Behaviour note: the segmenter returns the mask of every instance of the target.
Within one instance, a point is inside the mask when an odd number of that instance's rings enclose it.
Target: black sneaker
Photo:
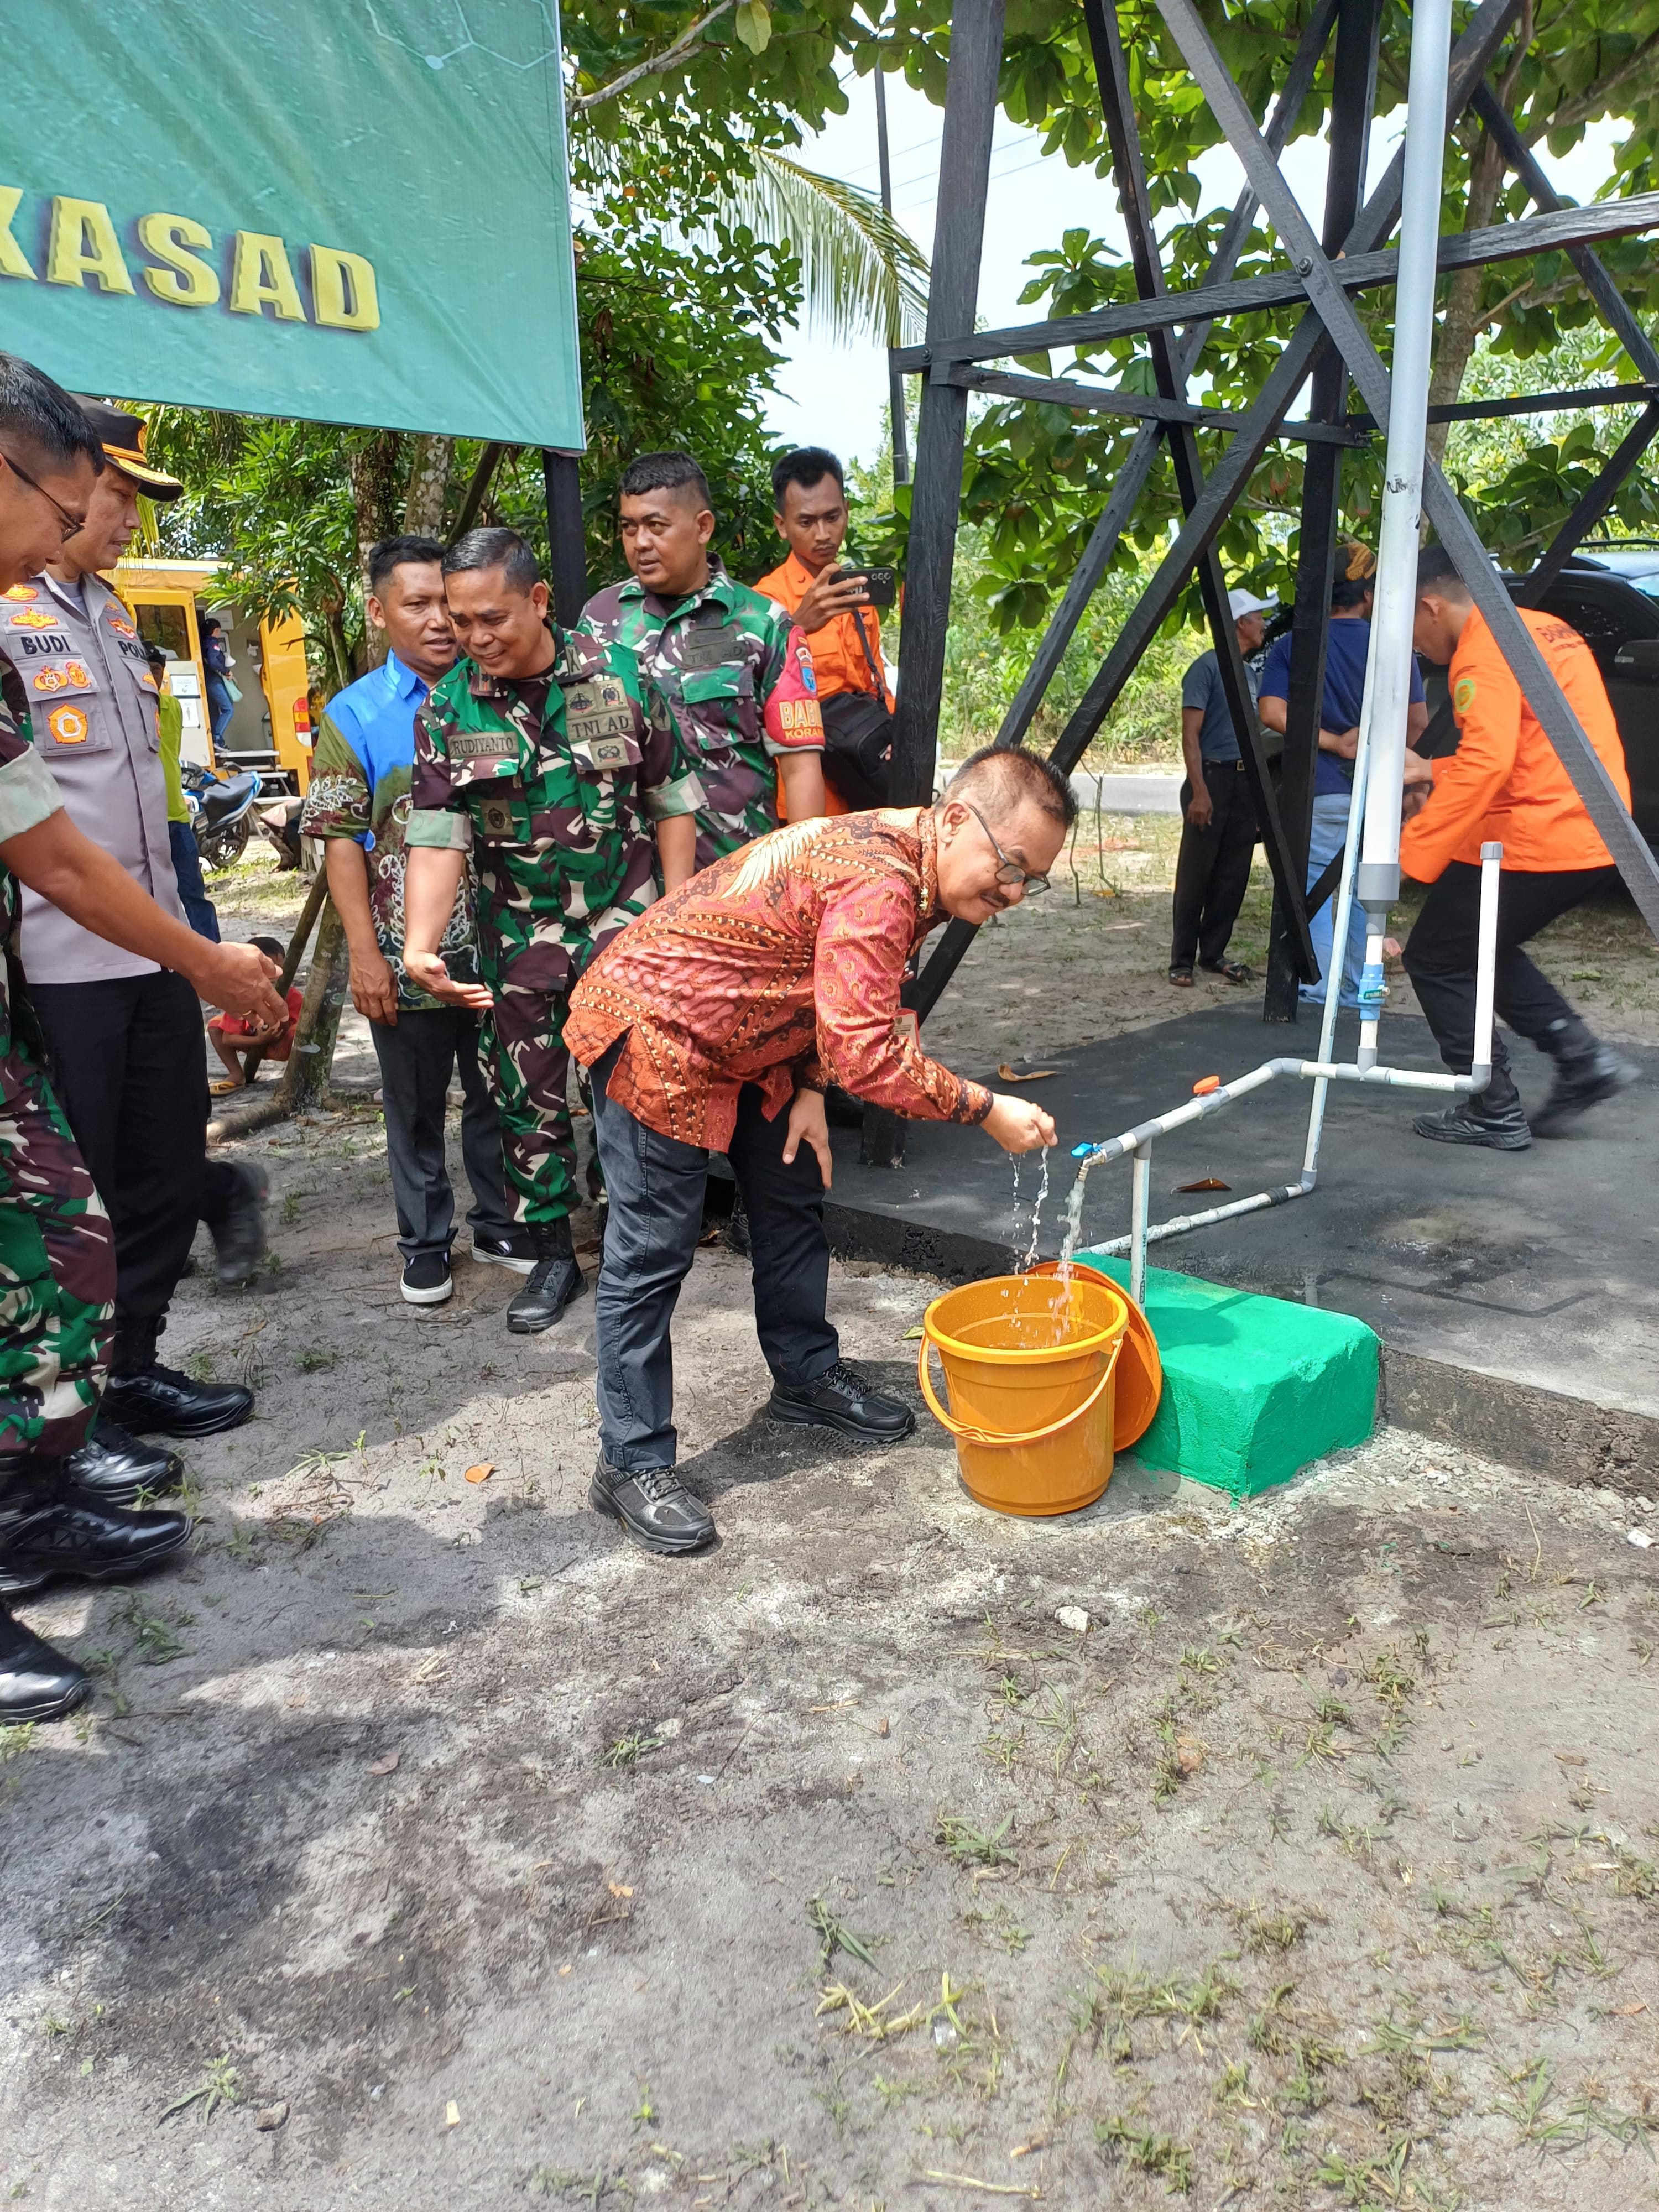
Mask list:
[[[1505,1151],[1528,1149],[1531,1143],[1531,1131],[1517,1097],[1513,1103],[1494,1114],[1480,1112],[1477,1100],[1465,1097],[1443,1114],[1416,1116],[1412,1126],[1418,1135],[1437,1141]]]
[[[100,1419],[96,1428],[66,1461],[68,1477],[78,1491],[102,1504],[131,1508],[141,1496],[148,1498],[178,1491],[185,1470],[179,1455],[131,1437],[112,1419]]]
[[[152,1361],[141,1370],[110,1378],[103,1401],[106,1417],[130,1431],[198,1438],[241,1425],[252,1413],[254,1393],[241,1385],[200,1383],[183,1373]]]
[[[537,1255],[533,1239],[529,1231],[519,1230],[504,1236],[490,1236],[474,1233],[471,1249],[473,1259],[479,1263],[500,1265],[523,1276],[531,1274],[536,1265]]]
[[[808,1382],[791,1386],[775,1379],[766,1412],[769,1421],[789,1425],[824,1426],[860,1443],[882,1445],[897,1443],[912,1433],[916,1425],[914,1413],[902,1401],[880,1392],[846,1361],[838,1359],[830,1370]]]
[[[244,1161],[225,1164],[235,1184],[235,1194],[220,1215],[208,1224],[215,1244],[217,1280],[224,1287],[241,1286],[252,1278],[267,1249],[265,1215],[268,1181],[263,1170]]]
[[[19,1725],[58,1719],[82,1703],[91,1689],[88,1676],[76,1662],[44,1641],[0,1607],[0,1725]]]
[[[538,1258],[523,1288],[511,1299],[507,1309],[507,1328],[513,1333],[538,1333],[556,1325],[568,1305],[584,1291],[586,1285],[574,1254],[549,1254]]]
[[[714,1520],[705,1505],[684,1487],[672,1468],[645,1470],[632,1474],[611,1467],[601,1455],[596,1467],[590,1492],[590,1503],[596,1510],[621,1521],[628,1530],[644,1547],[663,1554],[684,1554],[704,1547],[715,1535]]]
[[[402,1274],[400,1286],[402,1299],[414,1305],[433,1305],[447,1301],[453,1294],[453,1285],[447,1252],[423,1252],[406,1261]]]
[[[55,1491],[20,1503],[0,1516],[0,1598],[28,1594],[62,1575],[96,1583],[123,1580],[147,1571],[179,1552],[188,1541],[194,1524],[185,1512],[167,1509],[137,1512],[108,1506],[64,1483]]]
[[[1573,1061],[1557,1061],[1553,1090],[1543,1108],[1531,1119],[1532,1133],[1547,1138],[1560,1134],[1577,1116],[1637,1079],[1639,1071],[1605,1046],[1598,1045],[1591,1054]]]

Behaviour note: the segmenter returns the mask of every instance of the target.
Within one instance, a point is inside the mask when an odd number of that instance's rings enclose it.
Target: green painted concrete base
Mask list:
[[[1164,1377],[1163,1397],[1151,1428],[1133,1449],[1142,1462],[1219,1488],[1236,1499],[1259,1493],[1333,1449],[1361,1444],[1374,1431],[1380,1346],[1374,1332],[1356,1318],[1227,1288],[1170,1271],[1148,1268],[1145,1308],[1160,1350]],[[1081,1252],[1077,1257],[1127,1288],[1127,1260]]]

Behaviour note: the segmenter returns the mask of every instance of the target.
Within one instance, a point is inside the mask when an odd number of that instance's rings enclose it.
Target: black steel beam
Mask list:
[[[1183,588],[1195,562],[1210,545],[1302,386],[1324,337],[1317,316],[1308,312],[1291,336],[1254,405],[1209,479],[1203,496],[1146,586],[1102,667],[1075,709],[1049,757],[1067,774],[1078,762]],[[1461,116],[1520,5],[1520,0],[1483,0],[1454,47],[1449,75],[1448,118]],[[1403,177],[1403,155],[1396,152],[1343,246],[1348,258],[1374,252],[1397,221]],[[909,996],[922,1016],[935,1004],[973,938],[972,929],[953,922],[947,928]]]
[[[996,737],[1000,747],[1022,742],[1094,592],[1107,571],[1153,467],[1161,440],[1157,427],[1150,424],[1138,433],[1114,478],[1112,492],[1068,585],[1055,608]],[[1267,142],[1281,149],[1313,84],[1339,0],[1320,0],[1305,29],[1266,128]],[[1250,231],[1257,204],[1255,193],[1247,185],[1239,197],[1205,276],[1210,284],[1229,279]],[[1201,321],[1187,328],[1180,343],[1182,377],[1189,376],[1204,349],[1212,325]]]
[[[957,385],[930,380],[924,383],[919,421],[900,660],[900,680],[890,781],[893,805],[927,805],[932,798],[956,538],[959,523],[968,393]],[[928,337],[972,324],[976,309],[984,220],[1004,25],[1004,0],[977,0],[953,17],[938,192],[940,213],[929,289]]]
[[[1431,459],[1425,463],[1424,510],[1451,556],[1644,915],[1659,935],[1659,866],[1558,684],[1443,471]],[[1160,12],[1286,249],[1294,257],[1310,299],[1344,356],[1363,399],[1380,426],[1387,427],[1391,380],[1339,276],[1288,186],[1190,0],[1157,0]]]
[[[943,380],[966,390],[1070,407],[1080,411],[1115,414],[1163,423],[1236,430],[1243,417],[1237,411],[1059,379],[985,369],[975,364],[955,364],[942,373]],[[1341,447],[1366,447],[1372,433],[1351,428],[1341,422],[1291,420],[1281,424],[1279,434],[1287,441]]]
[[[1431,405],[1426,417],[1431,423],[1483,420],[1539,413],[1594,409],[1605,406],[1641,404],[1659,397],[1659,384],[1633,383],[1516,396],[1506,398]],[[1354,411],[1346,418],[1352,427],[1375,427],[1369,415]]]
[[[1064,346],[1127,337],[1203,319],[1212,321],[1298,303],[1306,296],[1306,279],[1294,269],[1164,295],[1154,301],[1121,303],[1082,315],[929,341],[896,356],[900,368],[914,374],[948,362],[998,359]],[[1520,259],[1659,228],[1659,192],[1578,208],[1568,207],[1504,225],[1442,236],[1437,264],[1443,275],[1464,268]],[[1344,258],[1337,278],[1346,292],[1393,285],[1398,262],[1395,250],[1370,247]]]
[[[543,449],[544,477],[550,547],[551,596],[555,622],[568,629],[578,622],[587,595],[584,520],[577,454],[553,449]]]
[[[1585,243],[1567,249],[1577,275],[1644,380],[1659,380],[1659,354],[1604,265]],[[1484,83],[1471,102],[1486,131],[1540,210],[1552,215],[1566,208],[1512,119],[1491,89]]]
[[[1212,541],[1198,563],[1199,580],[1221,682],[1276,894],[1285,910],[1294,958],[1304,978],[1311,982],[1316,971],[1303,902],[1303,869],[1287,843],[1263,749],[1255,700],[1244,667],[1222,562]],[[1164,278],[1115,0],[1084,0],[1084,13],[1139,292],[1142,297],[1155,297],[1164,290]],[[1179,421],[1165,427],[1182,507],[1189,515],[1203,494],[1204,480],[1193,427]],[[1162,398],[1173,404],[1184,399],[1184,381],[1176,341],[1167,329],[1151,334],[1152,357]]]
[[[896,488],[909,483],[910,472],[905,386],[902,374],[893,363],[894,357],[890,350],[889,386],[891,457],[893,481]],[[878,57],[873,76],[878,135],[879,192],[883,210],[890,218],[892,204],[889,133],[884,72]]]
[[[1517,596],[1520,605],[1536,607],[1588,533],[1601,521],[1611,508],[1623,484],[1659,432],[1659,403],[1650,403],[1607,460],[1595,482],[1578,500],[1531,572],[1527,576]]]
[[[1278,798],[1287,840],[1304,884],[1310,848],[1327,656],[1327,641],[1341,501],[1340,452],[1310,449],[1304,463],[1292,632],[1292,653]],[[1328,252],[1336,254],[1358,213],[1374,106],[1382,0],[1343,0],[1338,25],[1328,135],[1329,150],[1322,239]],[[1269,1023],[1294,1023],[1300,1012],[1300,984],[1288,915],[1276,896],[1270,919],[1262,1018]],[[1327,345],[1314,367],[1310,405],[1310,417],[1334,424],[1342,419],[1349,380],[1339,352]]]

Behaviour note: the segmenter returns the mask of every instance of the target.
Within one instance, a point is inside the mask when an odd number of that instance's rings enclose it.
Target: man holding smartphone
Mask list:
[[[811,645],[825,731],[824,769],[828,813],[835,814],[885,803],[884,757],[891,745],[890,720],[894,703],[882,659],[878,605],[893,604],[891,570],[855,571],[838,565],[849,521],[842,464],[828,449],[805,447],[787,453],[774,465],[775,527],[790,548],[787,559],[754,587],[789,611]]]

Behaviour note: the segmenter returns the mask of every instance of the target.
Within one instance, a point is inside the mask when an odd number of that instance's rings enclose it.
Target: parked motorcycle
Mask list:
[[[197,763],[185,763],[181,768],[181,778],[204,866],[216,873],[230,868],[241,856],[255,823],[254,807],[262,786],[258,772],[251,770],[222,778]]]
[[[301,866],[302,854],[300,823],[306,802],[298,797],[281,799],[260,810],[260,826],[264,836],[277,854],[279,872],[298,869]]]

